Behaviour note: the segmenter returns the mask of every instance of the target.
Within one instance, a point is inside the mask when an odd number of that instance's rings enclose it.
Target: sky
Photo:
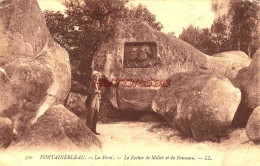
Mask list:
[[[183,32],[183,28],[187,28],[190,24],[202,28],[210,27],[213,22],[215,17],[213,12],[211,10],[211,0],[132,0],[129,2],[135,5],[141,4],[147,7],[150,11],[152,13],[156,16],[157,20],[161,22],[164,27],[162,31],[167,33],[170,32],[174,32],[177,36]],[[63,0],[38,0],[40,6],[42,10],[64,11],[66,8],[62,3]]]

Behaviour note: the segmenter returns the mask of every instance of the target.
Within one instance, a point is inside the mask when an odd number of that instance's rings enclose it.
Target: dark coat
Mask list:
[[[93,81],[92,81],[88,84],[87,93],[87,97],[86,102],[85,104],[87,109],[90,108],[92,102],[95,98],[97,95],[100,101],[101,98],[101,94],[96,93],[95,91],[95,87],[93,85]]]

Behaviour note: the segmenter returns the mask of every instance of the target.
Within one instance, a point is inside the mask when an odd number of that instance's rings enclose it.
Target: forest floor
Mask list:
[[[31,166],[44,166],[48,165],[63,166],[87,166],[91,165],[96,166],[100,165],[127,166],[141,166],[152,165],[156,166],[160,165],[181,166],[241,166],[260,166],[260,145],[257,145],[248,140],[244,129],[230,129],[228,136],[222,139],[218,143],[210,142],[198,142],[190,138],[184,137],[164,123],[152,122],[146,122],[120,121],[122,122],[99,123],[96,130],[102,134],[98,136],[103,145],[102,149],[90,151],[86,150],[57,151],[49,150],[38,150],[34,152],[30,151],[8,151],[0,154],[0,166],[18,166],[22,165]],[[85,159],[83,160],[49,160],[41,159],[42,155],[84,155]],[[32,156],[32,159],[26,159],[27,156]]]
[[[149,165],[189,165],[232,166],[244,165],[251,166],[256,166],[260,165],[260,145],[257,145],[248,140],[244,129],[230,129],[229,134],[226,138],[221,139],[219,143],[209,142],[198,142],[190,138],[186,138],[182,136],[175,130],[169,127],[165,124],[158,123],[128,122],[117,122],[110,124],[98,124],[98,130],[101,134],[99,138],[103,144],[103,154],[112,154],[116,157],[121,157],[121,164],[132,165],[142,165],[145,163],[149,163]],[[134,159],[139,156],[145,158],[142,160],[136,160]],[[157,156],[158,160],[152,160],[152,156]],[[123,159],[128,157],[129,157],[129,160],[123,160]],[[144,159],[148,156],[151,159]],[[165,158],[169,156],[169,160]],[[196,160],[189,160],[193,158]]]

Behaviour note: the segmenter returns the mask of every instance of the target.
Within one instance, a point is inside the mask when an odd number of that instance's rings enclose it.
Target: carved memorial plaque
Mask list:
[[[126,42],[124,46],[124,53],[123,64],[124,68],[147,68],[152,67],[156,64],[157,58],[157,44],[154,42]]]

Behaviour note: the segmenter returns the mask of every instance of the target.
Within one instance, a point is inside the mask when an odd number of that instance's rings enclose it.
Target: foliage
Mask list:
[[[203,52],[210,55],[224,51],[239,50],[243,51],[249,55],[249,57],[253,57],[252,56],[259,46],[259,34],[257,30],[258,23],[259,17],[259,5],[257,5],[257,2],[251,2],[248,0],[240,1],[242,0],[232,0],[229,5],[230,7],[228,14],[221,17],[215,19],[210,29],[201,29],[197,27],[193,27],[192,25],[182,31],[184,32],[178,37],[181,39],[189,43]]]
[[[173,36],[171,37],[177,38],[175,32],[169,32],[168,35]]]
[[[127,7],[128,0],[84,0],[79,1],[71,0],[65,3],[67,9],[64,14],[57,12],[49,11],[45,11],[45,15],[48,27],[55,41],[65,48],[66,48],[69,53],[71,62],[73,79],[82,83],[85,84],[85,82],[90,75],[91,69],[92,58],[102,41],[106,40],[106,38],[113,34],[113,30],[116,25],[120,21],[124,19],[140,19],[147,22],[149,25],[155,29],[160,30],[162,29],[162,24],[156,21],[156,17],[150,13],[148,9],[141,5],[134,7]]]
[[[183,29],[182,35],[181,33],[179,37],[179,38],[189,43],[195,47],[198,48],[200,47],[201,43],[200,37],[201,31],[199,28],[195,27],[192,26],[194,25],[190,25],[187,29]]]
[[[215,52],[215,49],[214,44],[212,40],[212,35],[211,31],[207,28],[203,29],[197,28],[199,27],[193,27],[191,24],[187,29],[183,29],[182,35],[181,33],[179,37],[179,38],[188,43],[192,45],[201,51],[207,54],[212,54],[210,53]]]
[[[128,13],[130,18],[135,19],[140,19],[146,22],[153,28],[159,31],[161,31],[161,30],[163,27],[161,23],[156,21],[156,19],[155,15],[151,14],[149,10],[145,7],[141,5],[136,6],[138,7],[134,7],[128,11],[130,12]]]
[[[229,39],[228,30],[228,26],[226,25],[227,21],[227,20],[226,16],[222,16],[224,17],[217,18],[213,23],[210,30],[211,34],[210,38],[212,43],[210,43],[214,46],[214,50],[213,48],[212,53],[218,53],[224,51],[225,51],[228,46],[228,37]]]
[[[231,42],[233,48],[237,50],[241,50],[245,52],[251,56],[253,52],[255,52],[257,48],[258,46],[259,48],[259,42],[257,28],[259,17],[259,4],[256,3],[258,2],[251,2],[248,0],[243,1],[239,0],[232,0],[234,1],[230,1],[230,5],[229,16],[231,21],[230,22],[231,27],[230,28],[231,34],[230,38]]]

